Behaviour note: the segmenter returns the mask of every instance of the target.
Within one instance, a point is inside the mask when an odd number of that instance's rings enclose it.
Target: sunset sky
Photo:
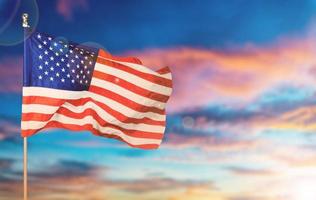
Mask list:
[[[94,136],[88,132],[73,132],[65,130],[45,130],[29,138],[29,200],[210,200],[316,200],[316,0],[239,0],[229,1],[215,0],[183,1],[179,0],[137,1],[58,0],[54,1],[34,0],[0,0],[0,200],[22,199],[23,141],[20,135],[20,125],[22,78],[23,40],[20,16],[26,10],[31,17],[31,25],[39,31],[88,45],[97,46],[119,56],[134,56],[140,58],[144,64],[154,69],[169,66],[173,75],[173,92],[167,107],[167,126],[163,143],[158,150],[146,150],[134,149],[119,141]]]

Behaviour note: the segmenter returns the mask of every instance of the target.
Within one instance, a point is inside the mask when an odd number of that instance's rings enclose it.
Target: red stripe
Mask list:
[[[111,91],[97,86],[91,85],[90,84],[89,91],[103,96],[113,100],[122,104],[136,111],[143,112],[152,112],[160,114],[164,114],[164,109],[160,109],[155,107],[151,107],[140,104],[137,103],[125,97]]]
[[[102,133],[98,130],[94,128],[93,127],[92,125],[88,124],[82,126],[78,125],[70,124],[66,124],[59,122],[55,121],[51,121],[44,127],[40,129],[32,130],[34,129],[24,130],[21,131],[22,137],[28,137],[33,135],[43,129],[50,128],[62,128],[74,131],[89,131],[93,133],[95,135],[109,138],[113,138],[124,142],[130,146],[132,147],[144,149],[156,149],[160,146],[156,144],[150,144],[134,145],[125,140],[120,137],[116,135],[106,134],[107,133]]]
[[[108,74],[95,70],[92,76],[100,79],[105,80],[114,84],[118,85],[135,93],[144,97],[145,97],[158,101],[165,103],[168,101],[169,97],[169,96],[153,92],[140,87],[136,85],[131,83],[112,75]],[[115,81],[118,79],[119,79],[119,81]]]
[[[88,108],[83,111],[83,112],[79,113],[75,113],[68,109],[63,107],[61,107],[55,112],[65,116],[76,119],[82,119],[87,116],[92,116],[101,126],[113,128],[121,131],[127,135],[134,137],[143,138],[157,139],[161,139],[164,135],[161,133],[156,133],[143,131],[126,129],[113,124],[108,122],[103,119],[97,114],[95,110]],[[50,120],[52,116],[56,113],[50,114],[30,113],[22,113],[22,121],[35,121],[46,122]]]
[[[59,106],[63,104],[66,100],[57,98],[44,97],[36,96],[23,96],[23,104],[39,104],[53,106]]]
[[[166,67],[164,67],[156,71],[157,73],[161,74],[165,74],[170,73],[170,69],[167,65]]]
[[[98,63],[106,65],[108,67],[110,67],[124,71],[137,76],[141,78],[160,85],[172,88],[172,81],[169,79],[157,76],[147,73],[142,72],[134,69],[126,65],[107,60],[103,58],[98,57],[97,60]]]
[[[98,55],[104,57],[108,59],[114,60],[122,62],[128,62],[142,65],[142,63],[138,58],[132,57],[120,57],[114,56],[107,52],[102,49],[100,49]]]
[[[111,108],[105,104],[95,100],[89,97],[85,98],[77,99],[73,100],[63,99],[59,99],[47,97],[28,96],[24,96],[23,99],[23,104],[37,104],[55,106],[60,106],[64,103],[67,102],[75,106],[82,106],[88,102],[92,102],[99,106],[101,108],[106,112],[122,122],[129,123],[137,123],[135,124],[142,123],[152,125],[164,125],[165,123],[164,121],[160,121],[154,120],[151,119],[146,117],[138,119],[129,117]]]

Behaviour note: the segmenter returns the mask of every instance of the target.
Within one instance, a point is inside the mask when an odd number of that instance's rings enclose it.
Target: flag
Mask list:
[[[154,149],[159,147],[164,135],[166,120],[165,106],[172,92],[172,80],[170,71],[168,67],[155,71],[143,65],[138,58],[121,58],[112,56],[104,50],[75,43],[35,31],[26,39],[24,50],[23,95],[21,133],[23,137],[28,137],[46,128],[61,128],[76,131],[90,131],[95,135],[118,139],[133,147],[145,149]]]

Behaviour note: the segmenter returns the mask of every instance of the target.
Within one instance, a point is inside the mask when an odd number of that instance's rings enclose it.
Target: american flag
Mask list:
[[[21,127],[23,137],[30,136],[45,128],[62,128],[77,131],[89,131],[96,135],[111,138],[115,138],[125,142],[132,147],[147,149],[153,149],[158,148],[164,135],[166,119],[165,107],[172,90],[171,74],[168,67],[154,71],[145,66],[136,58],[120,58],[112,56],[104,50],[74,43],[61,38],[34,31],[25,42],[22,118]]]

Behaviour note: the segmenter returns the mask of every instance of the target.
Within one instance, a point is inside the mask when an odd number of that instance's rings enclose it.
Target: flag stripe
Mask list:
[[[92,102],[91,103],[90,101],[81,106],[75,106],[67,102],[66,102],[60,107],[55,107],[55,109],[51,109],[50,111],[54,111],[49,113],[46,111],[44,111],[43,114],[48,114],[52,115],[57,112],[62,114],[61,110],[67,113],[72,112],[74,116],[78,116],[74,118],[79,118],[83,116],[74,115],[76,114],[85,112],[85,110],[90,109],[94,110],[97,115],[98,113],[98,117],[102,118],[104,124],[105,123],[113,123],[125,129],[131,130],[135,130],[160,133],[164,131],[164,126],[158,125],[152,125],[141,123],[126,123],[118,120],[114,117]],[[28,105],[24,105],[22,109],[24,114],[25,113],[35,113],[35,111],[39,109],[39,105],[34,104],[30,104]],[[41,120],[37,120],[40,121],[47,121],[47,119],[43,119]],[[23,121],[27,121],[27,119],[22,118]],[[62,108],[66,108],[68,110],[66,110]],[[40,113],[42,112],[38,112],[36,113]]]
[[[171,88],[167,86],[163,86],[150,81],[144,79],[140,77],[133,74],[127,72],[123,70],[111,67],[107,65],[96,63],[94,71],[98,71],[115,76],[121,79],[123,79],[131,83],[150,91],[156,92],[160,94],[167,95],[169,96],[170,95],[172,90]]]
[[[111,54],[102,49],[99,49],[98,54],[98,56],[108,59],[115,61],[128,62],[139,64],[141,65],[142,63],[138,58],[132,57],[122,57],[114,56]]]
[[[147,107],[154,107],[160,110],[165,108],[165,103],[151,99],[150,98],[141,96],[130,91],[117,85],[107,81],[102,80],[97,78],[93,78],[90,86],[96,86],[107,91],[111,91],[111,92],[121,96],[121,98],[129,97],[128,98],[128,100],[135,102],[135,103],[143,105]]]
[[[151,107],[140,104],[133,101],[126,97],[120,95],[111,91],[97,86],[91,85],[90,86],[89,91],[92,93],[99,95],[101,95],[106,98],[113,100],[123,105],[125,105],[134,110],[140,112],[152,112],[157,113],[163,115],[164,111],[164,103],[159,103],[158,105],[163,109],[155,108],[159,106],[153,107]]]
[[[55,106],[60,107],[63,103],[67,102],[75,106],[81,106],[90,101],[96,105],[101,108],[106,112],[110,114],[118,120],[122,122],[129,123],[141,123],[153,125],[163,125],[166,123],[163,121],[159,121],[150,119],[146,117],[141,118],[137,118],[127,117],[127,116],[112,109],[108,106],[100,102],[98,102],[90,98],[84,98],[72,100],[63,99],[59,99],[47,97],[30,96],[27,96],[23,97],[23,103],[24,105],[31,104],[36,105],[40,104],[46,106]],[[35,112],[34,110],[28,111],[31,112]],[[43,107],[39,107],[39,109],[43,109]]]
[[[117,61],[117,63],[119,63],[125,66],[127,66],[135,70],[142,71],[140,72],[151,74],[159,77],[165,79],[163,80],[168,80],[168,83],[170,87],[172,84],[172,76],[169,67],[164,67],[156,71],[153,71],[149,68],[142,65],[136,63],[132,63],[121,61]]]
[[[172,79],[169,67],[164,67],[161,69],[157,71],[154,71],[150,69],[150,68],[143,65],[142,64],[141,62],[137,63],[138,62],[130,62],[127,60],[113,58],[113,56],[108,56],[110,55],[106,53],[107,55],[104,54],[104,51],[100,50],[98,56],[99,58],[121,64],[122,65],[127,66],[132,69],[145,73],[150,74],[155,76],[160,77],[164,79],[170,80]],[[164,68],[163,72],[160,71]]]
[[[110,67],[121,70],[134,75],[145,80],[158,84],[162,86],[171,87],[172,85],[172,83],[170,79],[168,79],[154,75],[154,74],[145,73],[138,70],[136,70],[132,68],[127,65],[124,65],[119,62],[115,62],[110,60],[99,57],[97,59],[97,63]]]
[[[94,75],[93,73],[94,78],[97,78],[106,81],[110,82],[113,84],[115,84],[123,88],[125,88],[134,93],[140,95],[144,97],[150,97],[151,99],[165,103],[168,101],[169,97],[170,96],[164,95],[147,90],[136,85],[128,82],[122,79],[120,79],[117,77],[97,71],[94,71]]]
[[[69,91],[49,88],[35,87],[23,87],[23,96],[35,96],[50,97],[54,98],[73,99],[71,100],[89,97],[99,102],[101,102],[106,105],[110,105],[112,109],[113,109],[129,117],[136,118],[140,118],[147,117],[151,119],[159,121],[163,121],[165,117],[164,114],[161,114],[148,111],[149,112],[143,112],[134,110],[127,105],[123,104],[120,103],[113,100],[97,94],[87,91]]]
[[[138,138],[129,136],[123,133],[111,128],[105,128],[101,130],[99,127],[95,127],[94,124],[85,124],[81,125],[75,124],[69,124],[59,121],[51,121],[48,123],[43,127],[39,129],[28,129],[22,130],[22,136],[30,136],[43,129],[52,127],[53,128],[63,128],[75,131],[90,131],[100,136],[113,137],[117,139],[119,138],[123,141],[133,146],[139,147],[149,145],[149,147],[157,146],[158,147],[161,142],[161,139],[154,139]]]
[[[90,119],[92,117],[95,121],[97,127],[102,128],[110,127],[111,128],[116,129],[130,136],[134,137],[154,139],[161,139],[164,135],[161,133],[149,132],[145,131],[125,129],[117,125],[112,124],[105,121],[99,116],[91,116],[96,113],[93,109],[87,109],[80,113],[75,113],[71,111],[66,108],[61,108],[55,113],[50,115],[46,114],[36,113],[23,113],[22,116],[23,118],[21,126],[23,130],[34,129],[39,129],[44,127],[48,122],[53,121],[61,121],[71,125],[73,121],[74,122],[79,125],[91,123]],[[64,121],[60,120],[62,119],[64,120],[65,118],[68,119],[68,118],[72,120]],[[42,120],[46,118],[46,122]],[[80,124],[81,122],[80,120],[85,123]],[[79,114],[85,114],[81,116]]]

